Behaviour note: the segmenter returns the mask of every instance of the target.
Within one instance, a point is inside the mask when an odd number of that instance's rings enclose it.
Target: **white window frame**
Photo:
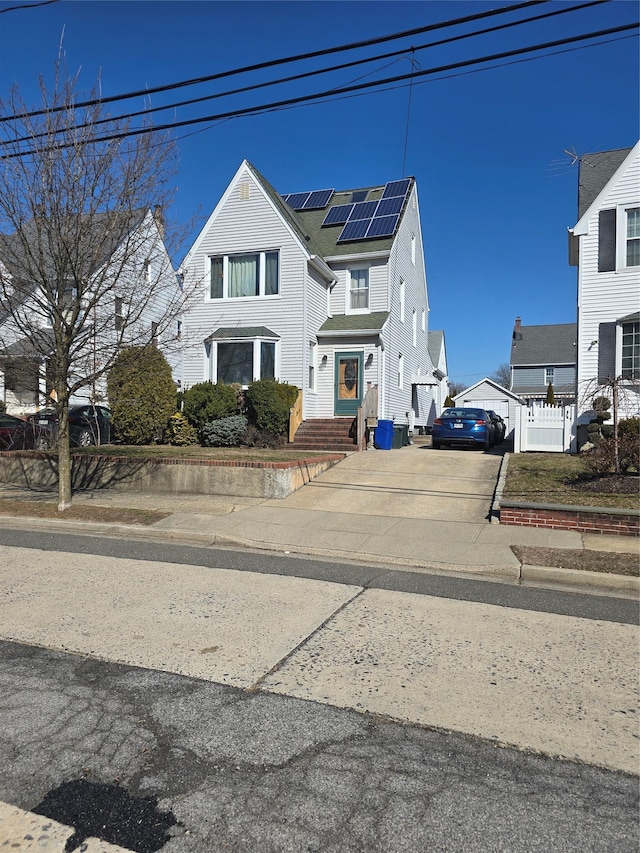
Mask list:
[[[628,212],[633,211],[640,210],[640,206],[637,203],[621,204],[617,206],[616,219],[616,271],[631,270],[637,271],[640,270],[640,265],[627,265],[627,248],[629,239],[639,239],[637,238],[630,238],[627,233],[628,225]]]
[[[345,314],[366,314],[370,313],[371,295],[371,278],[369,265],[359,265],[350,267],[346,271],[346,299]],[[367,304],[365,308],[352,308],[352,293],[359,293],[365,289],[359,288],[352,289],[352,277],[353,273],[366,272],[366,300]]]
[[[426,332],[426,311],[423,307],[421,314],[421,328],[422,332]]]
[[[398,389],[403,391],[404,385],[404,357],[402,353],[399,353],[398,358]]]
[[[623,332],[623,326],[628,325],[634,325],[639,326],[638,333],[640,336],[640,321],[636,320],[621,321],[616,324],[616,335],[615,370],[616,376],[622,377]],[[636,372],[636,376],[622,378],[622,382],[636,383],[640,377],[640,367]]]
[[[228,301],[233,303],[268,299],[280,299],[281,272],[280,249],[266,249],[259,251],[251,251],[223,254],[207,255],[206,266],[206,279],[207,285],[205,293],[205,301],[218,303]],[[238,258],[245,256],[258,256],[258,294],[249,296],[229,296],[229,259]],[[278,263],[277,280],[277,294],[265,294],[266,280],[266,255],[276,254]],[[213,262],[222,258],[223,266],[223,291],[221,297],[215,297],[211,295],[211,278]]]
[[[405,282],[403,279],[400,279],[399,288],[399,298],[400,306],[399,304],[400,322],[405,324],[405,295],[406,291]]]
[[[318,358],[318,346],[317,341],[310,341],[308,355],[309,362],[308,367],[308,390],[313,393],[317,393],[317,380]]]
[[[555,379],[555,367],[545,367],[545,380],[544,384],[547,386],[554,383]]]
[[[415,234],[411,234],[411,262],[415,267],[416,261],[416,238]]]
[[[252,372],[252,381],[260,380],[261,376],[261,343],[269,343],[274,345],[274,377],[277,381],[279,374],[279,365],[280,351],[278,339],[261,336],[254,338],[240,337],[236,338],[212,339],[205,342],[205,367],[204,374],[205,380],[214,383],[218,383],[218,346],[228,344],[253,344]],[[250,383],[245,383],[242,387],[246,389]]]
[[[412,316],[412,340],[414,349],[417,345],[417,313],[416,309],[413,309]]]

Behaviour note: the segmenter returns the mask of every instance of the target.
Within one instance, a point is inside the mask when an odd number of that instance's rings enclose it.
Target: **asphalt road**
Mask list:
[[[293,694],[304,690],[326,652],[351,639],[351,630],[338,629],[345,608],[332,615],[333,631],[325,623],[303,644],[284,657],[276,673],[269,670],[248,690],[208,677],[196,678],[170,671],[170,664],[141,668],[86,654],[70,653],[21,642],[0,642],[0,800],[76,827],[75,850],[91,835],[132,850],[196,853],[219,851],[433,851],[638,851],[638,777],[494,743],[434,726],[400,723],[382,714],[337,707],[328,697],[341,668],[328,668],[325,699],[310,701]],[[626,599],[532,589],[502,583],[426,575],[272,555],[83,536],[0,530],[0,554],[24,569],[38,563],[43,587],[47,571],[66,563],[80,586],[64,599],[51,586],[40,590],[36,621],[50,594],[51,619],[69,627],[94,644],[116,616],[107,610],[81,614],[83,599],[89,607],[93,589],[80,589],[82,566],[124,567],[142,574],[176,566],[235,573],[288,577],[324,582],[320,592],[346,598],[367,623],[378,598],[395,595],[408,633],[419,623],[410,608],[426,601],[462,616],[464,621],[486,621],[488,611],[505,623],[582,626],[587,640],[629,630],[637,621],[637,604]],[[10,611],[24,612],[24,630],[29,632],[29,588],[5,562],[4,577],[12,577]],[[449,712],[474,716],[473,697],[461,681]],[[359,661],[348,647],[347,689],[356,686]],[[82,603],[77,614],[56,609],[60,600]],[[195,649],[194,659],[203,661],[214,648]],[[603,650],[585,646],[583,653],[591,660]],[[369,617],[356,609],[369,596]],[[157,625],[171,647],[168,623]],[[349,599],[351,587],[358,585],[366,593]],[[632,709],[627,707],[630,728],[638,730]],[[483,653],[471,646],[469,663]],[[523,643],[515,653],[527,657]],[[469,691],[475,673],[468,669]],[[496,704],[496,725],[503,720]]]

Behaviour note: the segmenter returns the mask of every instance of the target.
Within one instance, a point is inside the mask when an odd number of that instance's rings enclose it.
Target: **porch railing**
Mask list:
[[[361,405],[357,410],[356,439],[356,444],[358,451],[366,450],[366,432],[369,419],[376,419],[378,414],[378,384],[373,385],[368,381],[366,392]]]
[[[289,443],[293,442],[297,431],[303,420],[303,391],[299,389],[297,398],[294,404],[290,409],[289,420]]]

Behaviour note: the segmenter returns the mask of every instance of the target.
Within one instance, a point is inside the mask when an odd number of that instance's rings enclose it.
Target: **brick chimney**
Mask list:
[[[521,317],[516,317],[512,336],[514,342],[522,340],[521,323]]]

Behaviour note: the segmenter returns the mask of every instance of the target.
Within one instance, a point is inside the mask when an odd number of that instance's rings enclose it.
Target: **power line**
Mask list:
[[[92,99],[76,104],[77,109],[139,97],[146,97],[150,95],[250,72],[345,51],[358,49],[420,34],[514,11],[527,7],[548,2],[551,0],[527,0],[514,5],[484,12],[384,36],[306,53],[258,63],[205,76],[108,97]],[[0,117],[0,122],[30,117],[61,111],[67,109],[68,104],[6,117]],[[609,2],[609,0],[598,0],[598,2]]]
[[[218,99],[303,79],[350,68],[373,62],[407,55],[407,49],[403,49],[332,66],[274,80],[250,85],[201,97],[148,108],[117,116],[113,116],[74,125],[78,129],[112,123],[119,120],[128,120],[138,117]],[[553,11],[482,29],[411,47],[410,52],[412,56],[418,51],[440,46],[557,16],[582,10],[595,5],[600,5],[611,0],[591,0],[576,6],[567,6]],[[11,141],[18,143],[49,136],[49,130],[40,133],[22,137]]]
[[[58,0],[41,0],[41,2],[34,3],[8,7],[0,10],[0,14],[9,12],[22,10],[31,9],[52,4],[58,2]]]
[[[181,127],[207,122],[219,121],[224,119],[255,115],[288,107],[361,91],[434,74],[521,55],[622,32],[637,28],[640,22],[633,23],[526,47],[453,63],[380,80],[321,92],[213,115],[184,120],[154,127],[137,128],[93,138],[92,143],[106,142],[138,135],[175,129]],[[76,143],[68,142],[48,146],[44,148],[0,155],[0,159],[7,159],[71,147]]]

